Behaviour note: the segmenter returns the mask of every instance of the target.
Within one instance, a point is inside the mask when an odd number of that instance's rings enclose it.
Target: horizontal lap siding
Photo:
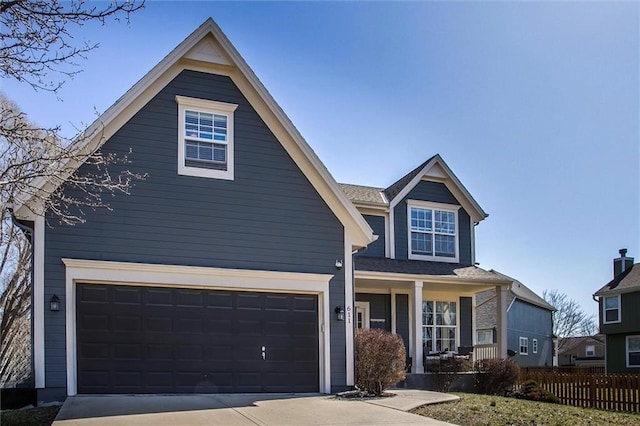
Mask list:
[[[128,156],[129,164],[112,168],[112,174],[120,168],[149,175],[145,180],[135,181],[130,196],[119,195],[105,198],[113,211],[84,209],[86,223],[71,227],[58,224],[53,217],[48,219],[53,228],[46,228],[45,301],[55,293],[61,297],[64,309],[65,283],[63,257],[96,260],[334,274],[330,284],[330,306],[344,306],[344,274],[335,270],[335,260],[344,257],[343,227],[326,204],[244,97],[228,77],[184,71],[147,104],[104,145],[102,150]],[[235,180],[229,181],[177,175],[177,112],[176,95],[239,104],[235,114]],[[64,312],[53,313],[46,309],[46,387],[66,387]],[[331,377],[334,387],[346,384],[345,359],[345,327],[331,315]],[[86,173],[90,170],[83,165],[79,173]],[[79,194],[67,187],[69,194]]]
[[[378,236],[377,240],[367,246],[366,250],[361,253],[362,256],[375,257],[385,257],[385,218],[382,216],[367,215],[363,215],[364,218],[370,226],[374,232],[374,234]]]
[[[552,314],[549,310],[530,304],[517,298],[512,304],[507,315],[508,327],[508,349],[512,349],[516,352],[515,361],[522,366],[551,366],[553,353],[552,332]],[[528,337],[528,355],[520,355],[519,350],[519,337]],[[533,339],[538,339],[538,354],[533,354]]]
[[[421,181],[414,187],[402,201],[398,203],[394,209],[395,259],[408,260],[408,237],[407,214],[407,200],[415,200],[448,204],[461,205],[443,183],[425,181]],[[459,263],[467,265],[471,264],[471,254],[472,248],[470,225],[470,215],[461,207],[458,211],[458,227],[459,249],[460,253],[459,258]]]

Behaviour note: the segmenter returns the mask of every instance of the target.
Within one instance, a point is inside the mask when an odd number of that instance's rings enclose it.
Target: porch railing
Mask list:
[[[498,358],[497,344],[484,344],[482,345],[475,345],[473,351],[473,358],[474,362],[489,359]]]

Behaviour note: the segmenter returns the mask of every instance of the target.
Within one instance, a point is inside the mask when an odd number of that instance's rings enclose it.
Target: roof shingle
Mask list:
[[[501,280],[508,281],[497,274],[474,266],[465,265],[457,263],[450,263],[394,259],[369,257],[363,256],[354,257],[356,270],[361,271],[380,272],[401,273],[415,275],[433,275],[438,276],[477,280]]]
[[[603,295],[611,293],[623,293],[627,292],[640,291],[640,263],[636,263],[630,268],[620,274],[596,292],[595,295]]]

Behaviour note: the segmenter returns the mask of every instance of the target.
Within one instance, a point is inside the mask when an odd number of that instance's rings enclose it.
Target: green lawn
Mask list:
[[[20,410],[4,410],[0,412],[0,425],[5,426],[38,426],[51,425],[55,419],[60,407],[53,406],[51,407],[42,407]]]
[[[462,426],[517,426],[522,425],[535,426],[554,425],[560,426],[605,425],[623,425],[627,426],[640,425],[640,414],[633,414],[610,412],[606,411],[522,400],[511,398],[461,393],[452,393],[462,398],[458,402],[438,404],[421,407],[414,410],[412,412],[439,420],[453,423]]]

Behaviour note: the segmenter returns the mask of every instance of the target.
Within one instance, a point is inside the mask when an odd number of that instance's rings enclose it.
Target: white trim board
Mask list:
[[[329,281],[334,276],[326,274],[316,274],[198,267],[175,265],[163,265],[70,259],[64,258],[66,286],[66,337],[67,395],[72,396],[77,394],[76,294],[75,285],[80,282],[85,283],[120,285],[136,285],[219,289],[245,291],[257,291],[314,294],[318,295],[319,335],[319,392],[331,393],[330,370],[330,332]]]

